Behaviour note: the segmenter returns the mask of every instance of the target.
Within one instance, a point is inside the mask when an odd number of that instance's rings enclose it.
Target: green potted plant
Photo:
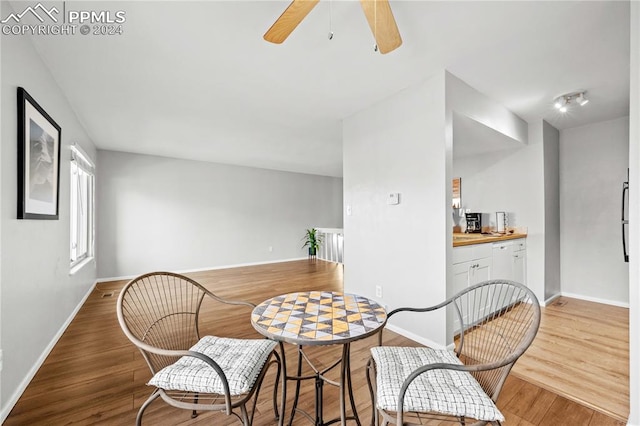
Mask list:
[[[318,250],[322,242],[320,237],[317,232],[317,228],[306,229],[306,233],[303,238],[304,242],[302,248],[308,247],[308,253],[310,257],[315,257]]]

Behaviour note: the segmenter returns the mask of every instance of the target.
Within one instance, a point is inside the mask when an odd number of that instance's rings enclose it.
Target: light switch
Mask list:
[[[387,204],[391,205],[395,205],[399,204],[399,193],[390,193],[387,200]]]
[[[347,205],[346,208],[346,214],[347,216],[351,216],[352,214],[352,210],[351,205]]]

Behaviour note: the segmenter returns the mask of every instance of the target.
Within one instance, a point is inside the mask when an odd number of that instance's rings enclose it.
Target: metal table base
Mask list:
[[[295,394],[291,414],[288,425],[291,426],[296,413],[300,413],[312,422],[316,426],[321,426],[330,425],[339,422],[344,426],[347,420],[354,420],[358,426],[362,426],[358,416],[354,399],[352,384],[350,365],[350,343],[343,343],[342,357],[323,370],[319,370],[309,359],[304,352],[302,346],[298,346],[298,359],[297,374],[293,376],[284,375],[283,380],[296,380],[296,385]],[[340,417],[325,421],[323,415],[323,389],[325,382],[340,389]],[[298,404],[301,382],[307,380],[314,380],[315,386],[315,417],[313,417],[306,412],[298,408]],[[340,380],[337,382],[326,377],[326,374],[338,366],[340,366]],[[315,373],[311,375],[302,376],[302,372],[303,360],[307,363]],[[351,411],[351,415],[347,417],[346,408],[346,397],[345,392],[348,392]],[[282,395],[285,399],[287,395]]]

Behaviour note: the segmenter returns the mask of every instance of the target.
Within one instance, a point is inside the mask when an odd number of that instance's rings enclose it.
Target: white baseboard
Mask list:
[[[4,422],[17,402],[24,392],[46,359],[66,330],[88,298],[93,291],[97,283],[97,280],[91,287],[52,339],[18,387],[8,400],[0,412],[0,425]]]
[[[284,259],[278,260],[246,263],[227,265],[215,266],[184,270],[172,270],[169,272],[173,272],[183,274],[213,270],[236,268],[238,267],[255,266],[287,262],[303,260],[308,259],[307,257],[301,257],[299,258]],[[96,283],[124,280],[129,280],[134,278],[142,274],[143,273],[138,274],[125,276],[114,277],[98,278]]]
[[[548,298],[541,303],[541,306],[545,307],[550,305],[551,304],[557,299],[563,295],[560,293],[558,293]]]
[[[625,308],[629,308],[629,303],[622,302],[592,297],[571,293],[566,292],[562,292],[561,295],[566,297],[578,299],[593,302],[615,306]]]
[[[431,340],[417,335],[404,329],[389,323],[384,327],[389,330],[399,334],[409,339],[428,347],[435,349],[447,349],[450,347],[445,347]]]

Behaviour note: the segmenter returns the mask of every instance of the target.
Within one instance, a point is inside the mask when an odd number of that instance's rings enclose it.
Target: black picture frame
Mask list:
[[[34,219],[55,220],[59,219],[60,155],[61,147],[61,128],[51,117],[27,92],[24,88],[18,87],[17,91],[18,121],[18,172],[17,219]]]

